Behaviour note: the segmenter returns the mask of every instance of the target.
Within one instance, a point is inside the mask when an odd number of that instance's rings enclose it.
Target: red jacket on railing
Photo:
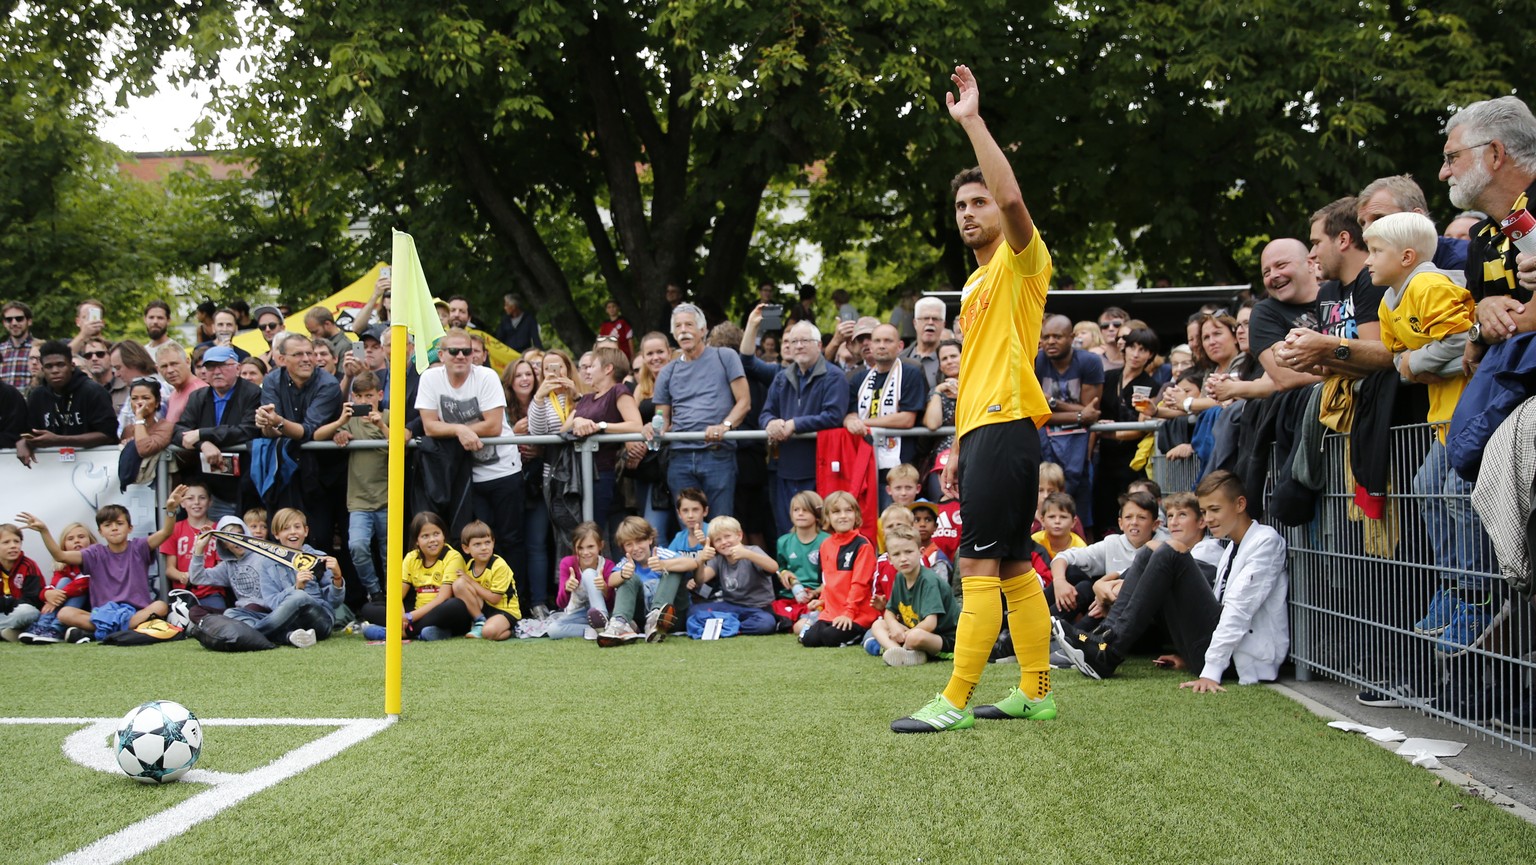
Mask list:
[[[878,482],[873,447],[865,438],[856,436],[841,427],[819,431],[817,435],[817,460],[816,489],[823,498],[835,491],[847,491],[859,502],[862,524],[859,530],[872,544],[876,543],[879,512]]]

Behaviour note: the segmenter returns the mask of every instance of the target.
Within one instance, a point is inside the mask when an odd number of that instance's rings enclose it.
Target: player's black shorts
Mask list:
[[[1027,419],[984,425],[966,433],[960,443],[957,473],[960,490],[961,536],[958,557],[1028,561],[1033,547],[1031,530],[1038,493],[1038,477],[1041,452],[1038,429],[1032,419]]]

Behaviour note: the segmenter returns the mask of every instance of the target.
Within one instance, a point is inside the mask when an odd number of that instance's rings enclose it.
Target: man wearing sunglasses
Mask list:
[[[83,361],[83,369],[95,382],[106,390],[111,397],[114,413],[118,413],[127,399],[129,388],[128,382],[119,379],[112,367],[110,360],[111,344],[103,337],[94,337],[86,341],[80,355]]]
[[[3,317],[6,336],[0,343],[0,380],[24,392],[32,385],[32,373],[30,365],[30,355],[34,340],[30,332],[32,317],[31,309],[22,301],[10,301],[3,306]]]
[[[279,310],[272,306],[261,306],[254,311],[252,317],[258,330],[270,347],[278,333],[282,332],[284,328],[283,318]],[[278,352],[268,351],[269,365],[277,366]]]

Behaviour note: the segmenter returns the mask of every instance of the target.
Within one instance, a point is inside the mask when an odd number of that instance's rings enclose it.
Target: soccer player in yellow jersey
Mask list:
[[[1038,430],[1051,412],[1033,372],[1052,260],[1033,222],[1008,161],[980,118],[978,86],[970,69],[959,65],[951,77],[959,92],[946,95],[950,115],[966,131],[979,163],[952,180],[957,228],[979,264],[964,288],[958,322],[964,340],[955,417],[957,441],[941,478],[946,491],[959,496],[963,526],[957,565],[963,581],[963,608],[958,625],[952,676],[945,690],[914,714],[891,723],[897,733],[932,732],[971,728],[975,718],[1051,720],[1057,713],[1049,678],[1050,619],[1041,585],[1031,566],[1031,528],[1040,457]],[[1009,625],[1021,674],[1020,684],[1005,699],[972,711],[967,707],[1002,625],[1002,596],[1007,597]]]

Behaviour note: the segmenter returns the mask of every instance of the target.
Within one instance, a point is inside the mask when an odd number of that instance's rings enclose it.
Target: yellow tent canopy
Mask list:
[[[296,311],[284,320],[284,330],[307,334],[303,319],[311,309],[323,307],[330,310],[338,325],[355,341],[357,337],[349,332],[353,320],[368,302],[385,262],[379,262],[361,277],[338,292],[310,306]],[[484,341],[491,365],[498,374],[519,358],[520,354],[484,331],[470,329],[470,333],[481,337]],[[268,346],[260,331],[255,329],[236,334],[233,344],[253,354],[262,354],[268,350]]]

